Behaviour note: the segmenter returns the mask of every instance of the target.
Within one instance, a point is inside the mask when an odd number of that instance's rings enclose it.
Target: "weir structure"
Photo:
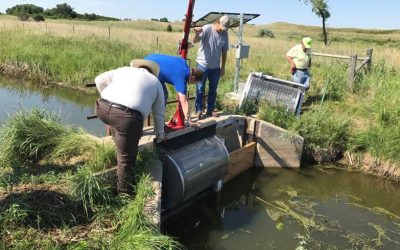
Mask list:
[[[153,179],[153,186],[156,194],[147,204],[147,209],[146,213],[156,226],[161,227],[161,223],[172,214],[179,215],[175,213],[187,204],[211,192],[219,192],[224,188],[224,184],[252,168],[272,168],[276,167],[289,168],[296,168],[300,167],[303,144],[303,138],[274,125],[254,118],[220,113],[220,117],[210,117],[196,122],[201,125],[197,128],[189,127],[170,133],[166,142],[156,142],[153,127],[146,127],[138,148],[152,150],[156,156],[148,162],[146,169]],[[100,174],[107,176],[111,184],[115,184],[116,167]],[[106,137],[101,139],[109,141],[110,137]]]

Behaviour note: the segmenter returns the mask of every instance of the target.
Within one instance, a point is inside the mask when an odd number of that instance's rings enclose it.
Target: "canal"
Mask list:
[[[200,201],[182,212],[179,217],[170,218],[165,224],[163,230],[170,235],[177,237],[188,249],[350,249],[400,249],[400,185],[381,178],[340,170],[338,166],[327,165],[316,168],[303,167],[297,170],[287,169],[255,169],[237,178],[225,185],[222,193],[212,195],[207,199]],[[0,123],[4,124],[8,117],[22,108],[28,110],[34,107],[58,113],[64,123],[79,127],[94,135],[101,136],[105,135],[105,126],[97,119],[87,120],[86,117],[94,113],[94,103],[96,96],[83,94],[79,91],[56,87],[45,88],[26,83],[0,79],[0,103],[2,110],[0,114]]]

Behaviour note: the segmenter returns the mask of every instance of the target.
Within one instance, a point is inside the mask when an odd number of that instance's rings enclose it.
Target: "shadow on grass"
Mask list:
[[[10,194],[0,201],[0,214],[3,214],[6,219],[13,221],[18,221],[17,225],[26,226],[39,229],[49,229],[68,226],[66,227],[87,224],[91,215],[86,216],[85,212],[82,206],[81,202],[76,201],[67,195],[54,191],[42,189],[40,190],[31,190],[24,192]],[[11,218],[17,214],[19,214],[18,220],[14,220],[17,218]]]

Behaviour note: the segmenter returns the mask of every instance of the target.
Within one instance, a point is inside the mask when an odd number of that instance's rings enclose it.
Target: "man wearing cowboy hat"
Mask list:
[[[100,120],[112,127],[115,133],[113,137],[117,152],[117,192],[132,194],[134,181],[134,168],[138,151],[138,146],[143,130],[143,119],[148,116],[152,109],[153,115],[156,139],[165,139],[164,128],[165,112],[163,88],[157,77],[159,73],[159,65],[151,61],[138,59],[130,62],[131,67],[121,67],[98,75],[95,79],[96,86],[99,92],[101,97],[97,102],[97,114]]]

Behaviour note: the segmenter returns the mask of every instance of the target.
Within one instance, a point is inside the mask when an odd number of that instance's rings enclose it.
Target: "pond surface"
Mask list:
[[[217,250],[248,249],[400,249],[400,185],[375,177],[333,169],[326,169],[320,170],[304,168],[299,170],[277,169],[253,170],[225,185],[223,192],[188,209],[183,217],[169,220],[166,224],[165,229],[169,234],[176,237],[189,249],[213,249]]]
[[[8,117],[22,108],[29,111],[32,108],[44,109],[59,114],[61,117],[63,122],[70,125],[83,128],[88,132],[94,135],[101,136],[105,136],[105,125],[98,119],[87,120],[87,116],[94,114],[94,106],[97,96],[84,94],[80,91],[55,86],[48,88],[44,88],[33,84],[20,81],[11,81],[0,77],[0,105],[1,109],[0,116],[0,123],[4,124]]]

